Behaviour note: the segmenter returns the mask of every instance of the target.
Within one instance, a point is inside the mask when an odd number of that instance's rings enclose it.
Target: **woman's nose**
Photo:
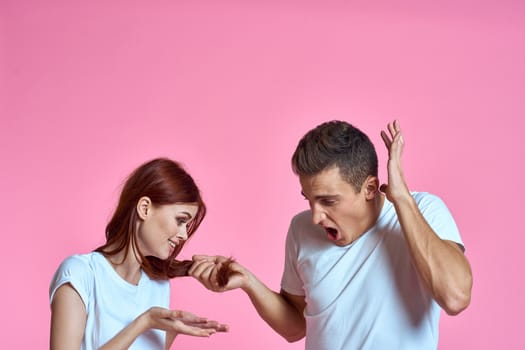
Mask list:
[[[185,241],[188,238],[187,233],[187,226],[185,225],[183,225],[178,231],[176,235],[177,238]]]

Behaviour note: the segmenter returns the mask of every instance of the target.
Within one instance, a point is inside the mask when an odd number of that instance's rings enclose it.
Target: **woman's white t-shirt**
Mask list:
[[[62,285],[68,283],[78,292],[85,306],[87,315],[86,326],[81,348],[83,350],[98,349],[134,320],[138,316],[153,306],[169,308],[170,294],[170,285],[168,280],[153,280],[143,271],[138,285],[133,285],[121,278],[105,257],[97,252],[70,256],[63,261],[56,272],[50,285],[50,304],[56,291]],[[165,349],[165,331],[150,329],[139,336],[128,349]]]

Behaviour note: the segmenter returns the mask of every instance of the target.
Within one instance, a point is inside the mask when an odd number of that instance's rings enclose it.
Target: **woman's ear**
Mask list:
[[[364,195],[365,193],[365,198],[368,200],[375,198],[377,191],[378,193],[379,187],[379,181],[378,177],[374,176],[368,176],[363,185]]]
[[[149,197],[145,196],[143,197],[142,197],[138,200],[136,210],[137,208],[138,217],[143,221],[147,219],[151,213],[152,202],[151,201]]]

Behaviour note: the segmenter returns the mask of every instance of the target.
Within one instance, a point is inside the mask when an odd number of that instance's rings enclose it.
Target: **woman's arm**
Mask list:
[[[215,321],[210,321],[205,318],[199,317],[188,312],[177,310],[170,310],[158,307],[152,307],[138,317],[99,349],[104,350],[128,349],[138,336],[148,329],[153,328],[167,331],[166,346],[168,350],[176,335],[180,333],[193,336],[208,337],[218,331],[227,331],[228,327]],[[84,336],[87,316],[84,303],[74,288],[69,284],[65,284],[58,288],[53,298],[52,304],[50,350],[75,349],[80,349],[81,343]]]
[[[201,337],[208,337],[219,331],[227,331],[228,327],[215,321],[209,321],[205,318],[199,317],[189,312],[178,310],[171,310],[159,307],[152,307],[139,316],[109,341],[100,348],[100,350],[114,350],[127,349],[140,334],[151,328],[163,330],[167,332],[166,345],[168,349],[177,334],[183,334]]]
[[[51,321],[50,350],[75,349],[80,349],[81,344],[84,334],[87,316],[85,306],[81,298],[74,288],[69,284],[64,284],[58,288],[54,295],[51,307]]]

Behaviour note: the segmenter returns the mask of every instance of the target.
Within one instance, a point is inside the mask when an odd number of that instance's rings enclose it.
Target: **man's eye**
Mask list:
[[[336,204],[336,201],[334,200],[323,200],[321,203],[325,206],[331,206]]]

